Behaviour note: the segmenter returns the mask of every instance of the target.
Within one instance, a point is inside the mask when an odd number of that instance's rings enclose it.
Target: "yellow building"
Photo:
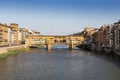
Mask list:
[[[91,43],[95,42],[94,37],[94,35],[92,35],[98,31],[98,29],[97,28],[87,27],[86,27],[82,33],[83,33],[85,40],[84,39],[84,44],[93,44]]]
[[[5,24],[0,24],[0,46],[7,46],[8,44],[8,26]]]

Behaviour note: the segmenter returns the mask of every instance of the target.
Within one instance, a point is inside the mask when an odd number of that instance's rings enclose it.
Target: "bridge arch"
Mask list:
[[[57,44],[58,43],[54,44],[51,46],[51,49],[68,49],[69,47],[69,46],[65,44],[61,44],[59,43]]]

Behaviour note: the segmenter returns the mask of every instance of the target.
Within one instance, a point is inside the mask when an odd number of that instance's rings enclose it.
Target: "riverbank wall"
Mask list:
[[[100,45],[98,46],[92,45],[88,44],[90,45],[86,44],[82,44],[82,45],[77,46],[78,48],[91,51],[103,54],[113,55],[117,55],[120,56],[120,51],[117,50],[113,48],[108,47],[104,47]]]
[[[27,47],[24,45],[17,45],[19,46],[15,46],[5,47],[1,47],[0,50],[0,54],[4,54],[8,52],[9,51],[21,49],[25,48],[24,49]]]

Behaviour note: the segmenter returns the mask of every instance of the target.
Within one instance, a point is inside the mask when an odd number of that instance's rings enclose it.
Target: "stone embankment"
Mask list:
[[[92,45],[83,44],[78,46],[78,47],[82,49],[92,51],[103,54],[107,54],[110,55],[108,54],[112,55],[116,55],[120,56],[120,51],[116,50],[113,48],[100,46],[96,46]]]
[[[1,47],[0,50],[0,54],[3,54],[9,51],[15,50],[19,49],[26,48],[25,45],[19,45],[17,46],[5,47]]]
[[[1,47],[0,50],[0,59],[7,58],[7,57],[15,55],[23,52],[27,50],[28,49],[24,46],[26,45],[20,45],[18,46],[5,47]]]

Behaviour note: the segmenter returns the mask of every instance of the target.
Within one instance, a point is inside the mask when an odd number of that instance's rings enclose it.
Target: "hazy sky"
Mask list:
[[[0,0],[0,23],[6,23],[8,24],[12,22],[17,23],[18,23],[20,27],[31,28],[29,29],[34,29],[41,32],[41,34],[58,35],[58,34],[62,35],[71,34],[77,32],[79,32],[84,29],[84,27],[88,26],[99,27],[104,24],[108,24],[113,23],[119,20],[120,18],[120,0]]]

